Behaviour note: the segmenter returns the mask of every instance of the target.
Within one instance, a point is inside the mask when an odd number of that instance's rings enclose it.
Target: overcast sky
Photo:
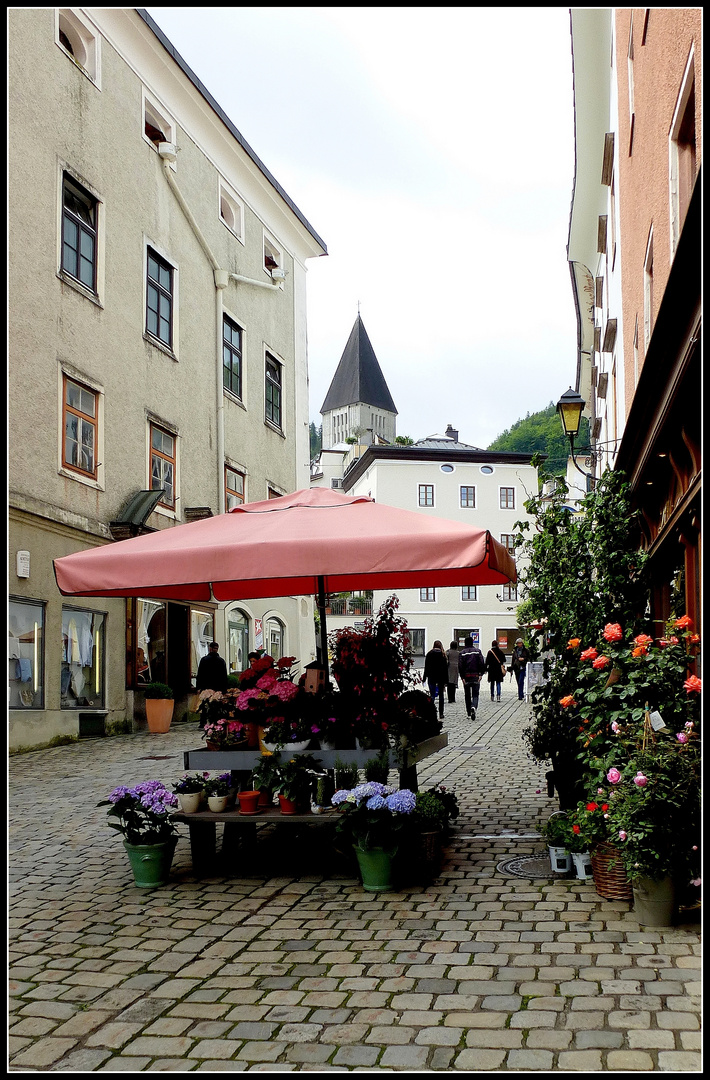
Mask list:
[[[566,250],[574,165],[572,79],[569,16],[567,8],[434,8],[278,7],[152,8],[147,10],[325,242],[329,256],[308,261],[308,329],[311,419],[320,424],[320,409],[359,309],[399,413],[396,431],[416,439],[444,430],[449,423],[459,430],[461,440],[483,448],[518,419],[557,400],[575,379],[576,325]]]

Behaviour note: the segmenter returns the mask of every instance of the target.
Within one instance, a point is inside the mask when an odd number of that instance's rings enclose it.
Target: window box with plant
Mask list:
[[[173,715],[174,705],[174,697],[172,688],[166,684],[158,682],[152,682],[145,685],[144,689],[146,717],[149,730],[154,733],[165,733],[169,730]]]

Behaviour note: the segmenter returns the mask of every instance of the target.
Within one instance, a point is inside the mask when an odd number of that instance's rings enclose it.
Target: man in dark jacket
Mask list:
[[[485,669],[485,661],[479,648],[474,645],[472,636],[466,636],[464,647],[459,654],[459,670],[464,686],[465,703],[467,715],[475,720],[479,701],[480,681]]]
[[[210,642],[208,655],[202,658],[199,663],[196,679],[196,688],[198,692],[207,689],[215,691],[224,692],[227,688],[228,673],[225,661],[219,654],[219,645],[215,642]]]
[[[518,700],[524,700],[524,688],[526,667],[529,660],[529,653],[525,646],[522,638],[518,638],[513,649],[511,666],[517,682],[518,690]]]

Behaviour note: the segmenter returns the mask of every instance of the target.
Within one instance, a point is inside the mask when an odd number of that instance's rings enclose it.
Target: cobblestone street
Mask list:
[[[197,880],[192,873],[187,828],[182,825],[169,884],[153,890],[136,889],[120,837],[107,827],[105,809],[95,806],[117,785],[158,778],[169,784],[183,772],[182,751],[202,745],[194,725],[175,725],[167,735],[139,734],[92,740],[12,757],[9,766],[10,991],[9,1058],[11,1071],[449,1071],[700,1071],[700,912],[673,929],[642,929],[627,903],[602,900],[590,882],[516,877],[497,868],[507,858],[547,852],[535,828],[558,804],[547,798],[543,768],[527,758],[520,737],[531,712],[506,679],[503,703],[490,703],[485,685],[475,723],[465,717],[462,690],[444,718],[450,746],[419,766],[419,788],[441,781],[457,791],[462,811],[440,875],[432,884],[384,894],[366,894],[347,866],[313,845],[322,833],[315,827],[285,849],[273,832],[252,868]]]

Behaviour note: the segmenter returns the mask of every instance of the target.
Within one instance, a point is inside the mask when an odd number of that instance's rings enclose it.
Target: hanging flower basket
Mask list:
[[[597,893],[606,899],[632,901],[632,886],[624,868],[620,853],[614,845],[604,842],[600,842],[591,850],[591,858],[593,878]]]

